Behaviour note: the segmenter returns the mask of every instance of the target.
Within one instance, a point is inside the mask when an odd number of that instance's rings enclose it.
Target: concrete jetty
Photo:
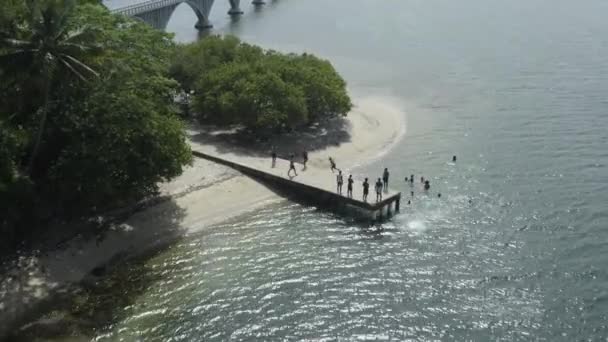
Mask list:
[[[336,177],[338,172],[331,172],[329,161],[313,160],[309,161],[310,167],[304,170],[302,164],[296,163],[297,176],[289,177],[287,173],[289,169],[289,161],[278,157],[273,168],[270,156],[263,158],[250,157],[246,158],[231,158],[231,154],[217,154],[193,149],[194,156],[218,163],[235,169],[251,177],[278,187],[289,195],[303,197],[328,209],[340,209],[350,207],[362,213],[366,216],[379,221],[389,218],[400,210],[401,193],[393,190],[383,191],[382,200],[377,203],[374,185],[380,174],[373,176],[369,176],[370,189],[367,201],[363,201],[362,196],[363,191],[362,187],[363,179],[355,179],[352,198],[346,196],[348,174],[343,171],[344,184],[342,194],[337,194]]]

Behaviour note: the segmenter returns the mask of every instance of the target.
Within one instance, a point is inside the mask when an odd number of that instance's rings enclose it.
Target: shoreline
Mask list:
[[[35,319],[39,313],[51,305],[55,297],[69,296],[71,288],[90,278],[103,277],[114,265],[150,252],[192,234],[200,233],[220,223],[284,199],[258,182],[232,169],[195,158],[193,165],[185,169],[184,174],[171,182],[161,185],[161,195],[170,198],[136,213],[123,222],[115,225],[96,239],[85,238],[81,235],[74,237],[64,247],[40,256],[20,257],[17,263],[20,267],[9,271],[0,282],[0,337],[8,335],[11,329],[29,319]],[[309,168],[311,172],[327,168],[327,156],[333,156],[342,170],[349,170],[373,162],[388,152],[405,134],[405,111],[390,97],[367,97],[355,102],[355,106],[346,119],[350,136],[349,141],[309,153]],[[217,153],[234,153],[237,151],[217,151],[217,146],[191,141],[192,149]],[[236,158],[249,158],[240,153]]]
[[[371,163],[383,156],[400,141],[405,134],[405,113],[394,104],[386,104],[387,98],[381,97],[370,97],[358,102],[347,118],[350,126],[351,141],[319,150],[310,152],[307,173],[328,169],[327,159],[330,155],[335,159],[339,167],[345,172]],[[212,222],[217,223],[259,208],[258,202],[270,202],[283,200],[283,198],[251,178],[236,172],[235,177],[205,189],[204,193],[193,194],[197,201],[186,200],[188,208],[198,210],[197,219],[199,223],[204,222],[208,225]],[[193,150],[215,154],[227,154],[230,152],[218,152],[218,148],[211,145],[191,143]],[[245,162],[253,157],[230,153],[231,158]],[[216,216],[220,211],[212,209],[208,210],[213,206],[220,206],[225,209],[220,212],[229,212],[221,217]],[[196,228],[189,228],[186,232],[191,233],[201,231]],[[214,198],[212,202],[206,200],[206,196]],[[207,214],[200,214],[204,209]]]

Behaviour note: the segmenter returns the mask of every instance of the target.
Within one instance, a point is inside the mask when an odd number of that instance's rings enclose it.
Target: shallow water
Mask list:
[[[79,334],[100,340],[199,341],[311,339],[330,340],[484,340],[602,341],[608,338],[608,210],[608,30],[606,1],[525,0],[407,1],[336,0],[276,1],[259,11],[250,10],[236,23],[224,17],[228,6],[218,1],[212,15],[216,33],[233,33],[248,41],[281,50],[314,52],[332,60],[348,82],[354,96],[389,96],[407,112],[407,135],[393,150],[369,165],[354,170],[360,175],[376,176],[384,166],[392,170],[392,182],[407,194],[411,187],[400,180],[412,173],[432,179],[431,194],[423,195],[417,182],[412,205],[380,228],[369,228],[314,208],[286,202],[255,213],[178,244],[143,263],[124,266],[122,286],[139,288],[109,311],[109,323]],[[180,6],[169,26],[179,40],[195,40],[194,16],[186,6]],[[90,302],[102,301],[103,295],[98,293]],[[458,157],[456,164],[448,162],[455,153]]]

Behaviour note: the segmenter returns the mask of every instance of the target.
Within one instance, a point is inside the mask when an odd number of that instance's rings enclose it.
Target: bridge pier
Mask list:
[[[202,30],[212,28],[213,26],[209,21],[207,18],[199,18],[199,19],[195,25],[195,28]]]
[[[236,15],[240,15],[244,13],[240,8],[240,0],[229,0],[231,8],[228,12],[228,14],[233,16]]]
[[[238,7],[236,8],[231,8],[228,12],[228,14],[232,16],[237,15],[242,15],[244,12]]]
[[[400,212],[400,205],[401,199],[401,195],[399,195],[396,200],[395,203],[395,212],[398,213]]]

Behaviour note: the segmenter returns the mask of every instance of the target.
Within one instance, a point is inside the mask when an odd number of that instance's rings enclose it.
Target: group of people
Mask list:
[[[420,178],[420,182],[421,182],[425,191],[429,191],[431,187],[430,185],[430,181],[421,176]],[[410,183],[412,187],[414,183],[414,176],[412,173],[409,178],[405,176],[405,181]],[[452,163],[456,163],[457,159],[457,157],[455,154],[452,158]],[[438,193],[436,197],[441,198],[442,197],[442,193]],[[414,191],[411,191],[411,197],[414,197]],[[408,204],[411,204],[411,200],[408,200]],[[471,200],[469,200],[469,203],[471,203]]]
[[[382,195],[383,191],[388,193],[389,172],[387,168],[385,168],[383,173],[382,178],[378,178],[375,184],[374,189],[376,193],[376,202],[382,201]],[[332,172],[338,169],[338,173],[336,177],[337,187],[337,193],[342,195],[342,187],[344,181],[342,171],[337,168],[334,160],[330,157],[329,159],[330,163],[330,167]],[[366,178],[362,184],[363,192],[362,200],[366,202],[369,194],[369,188],[370,186],[368,178]],[[354,180],[351,173],[347,180],[347,197],[352,198]]]
[[[424,178],[425,177],[420,177],[420,181],[422,184],[425,191],[431,190],[430,189],[430,182],[429,180]],[[405,177],[405,181],[410,183],[411,186],[413,186],[414,182],[414,176],[413,174],[408,178],[409,177]],[[411,191],[411,196],[413,199],[414,195],[414,191]],[[411,204],[411,200],[408,200],[407,205]],[[441,198],[441,193],[440,194],[439,192],[438,197]]]
[[[425,190],[430,190],[430,181],[425,179],[424,177],[421,177],[420,180]],[[410,175],[409,180],[407,176],[404,181],[408,182],[413,185],[414,181],[414,174]]]
[[[382,201],[382,196],[383,192],[388,192],[389,179],[390,175],[388,168],[385,168],[381,178],[378,178],[374,185],[374,189],[376,193],[376,202]],[[331,157],[329,157],[330,169],[333,172],[339,171],[336,177],[337,189],[337,193],[341,195],[344,181],[342,170],[338,169],[335,160]],[[290,164],[288,172],[288,176],[291,178],[298,175],[295,166],[295,155],[291,154],[289,158]],[[346,196],[352,199],[353,195],[354,180],[351,173],[347,179],[347,189]],[[363,201],[367,202],[370,185],[368,178],[366,178],[362,184],[363,195],[362,197]],[[430,181],[423,177],[419,177],[425,191],[430,190]],[[303,171],[306,170],[308,159],[308,153],[303,150],[302,157]],[[274,168],[276,164],[277,154],[273,149],[271,157],[272,157],[272,167]],[[405,181],[410,183],[412,186],[414,183],[414,176],[413,174],[405,178]],[[456,162],[456,156],[452,156],[452,162]],[[414,195],[414,191],[411,191],[412,198]],[[437,197],[441,197],[440,192]],[[408,200],[408,204],[412,203]]]

